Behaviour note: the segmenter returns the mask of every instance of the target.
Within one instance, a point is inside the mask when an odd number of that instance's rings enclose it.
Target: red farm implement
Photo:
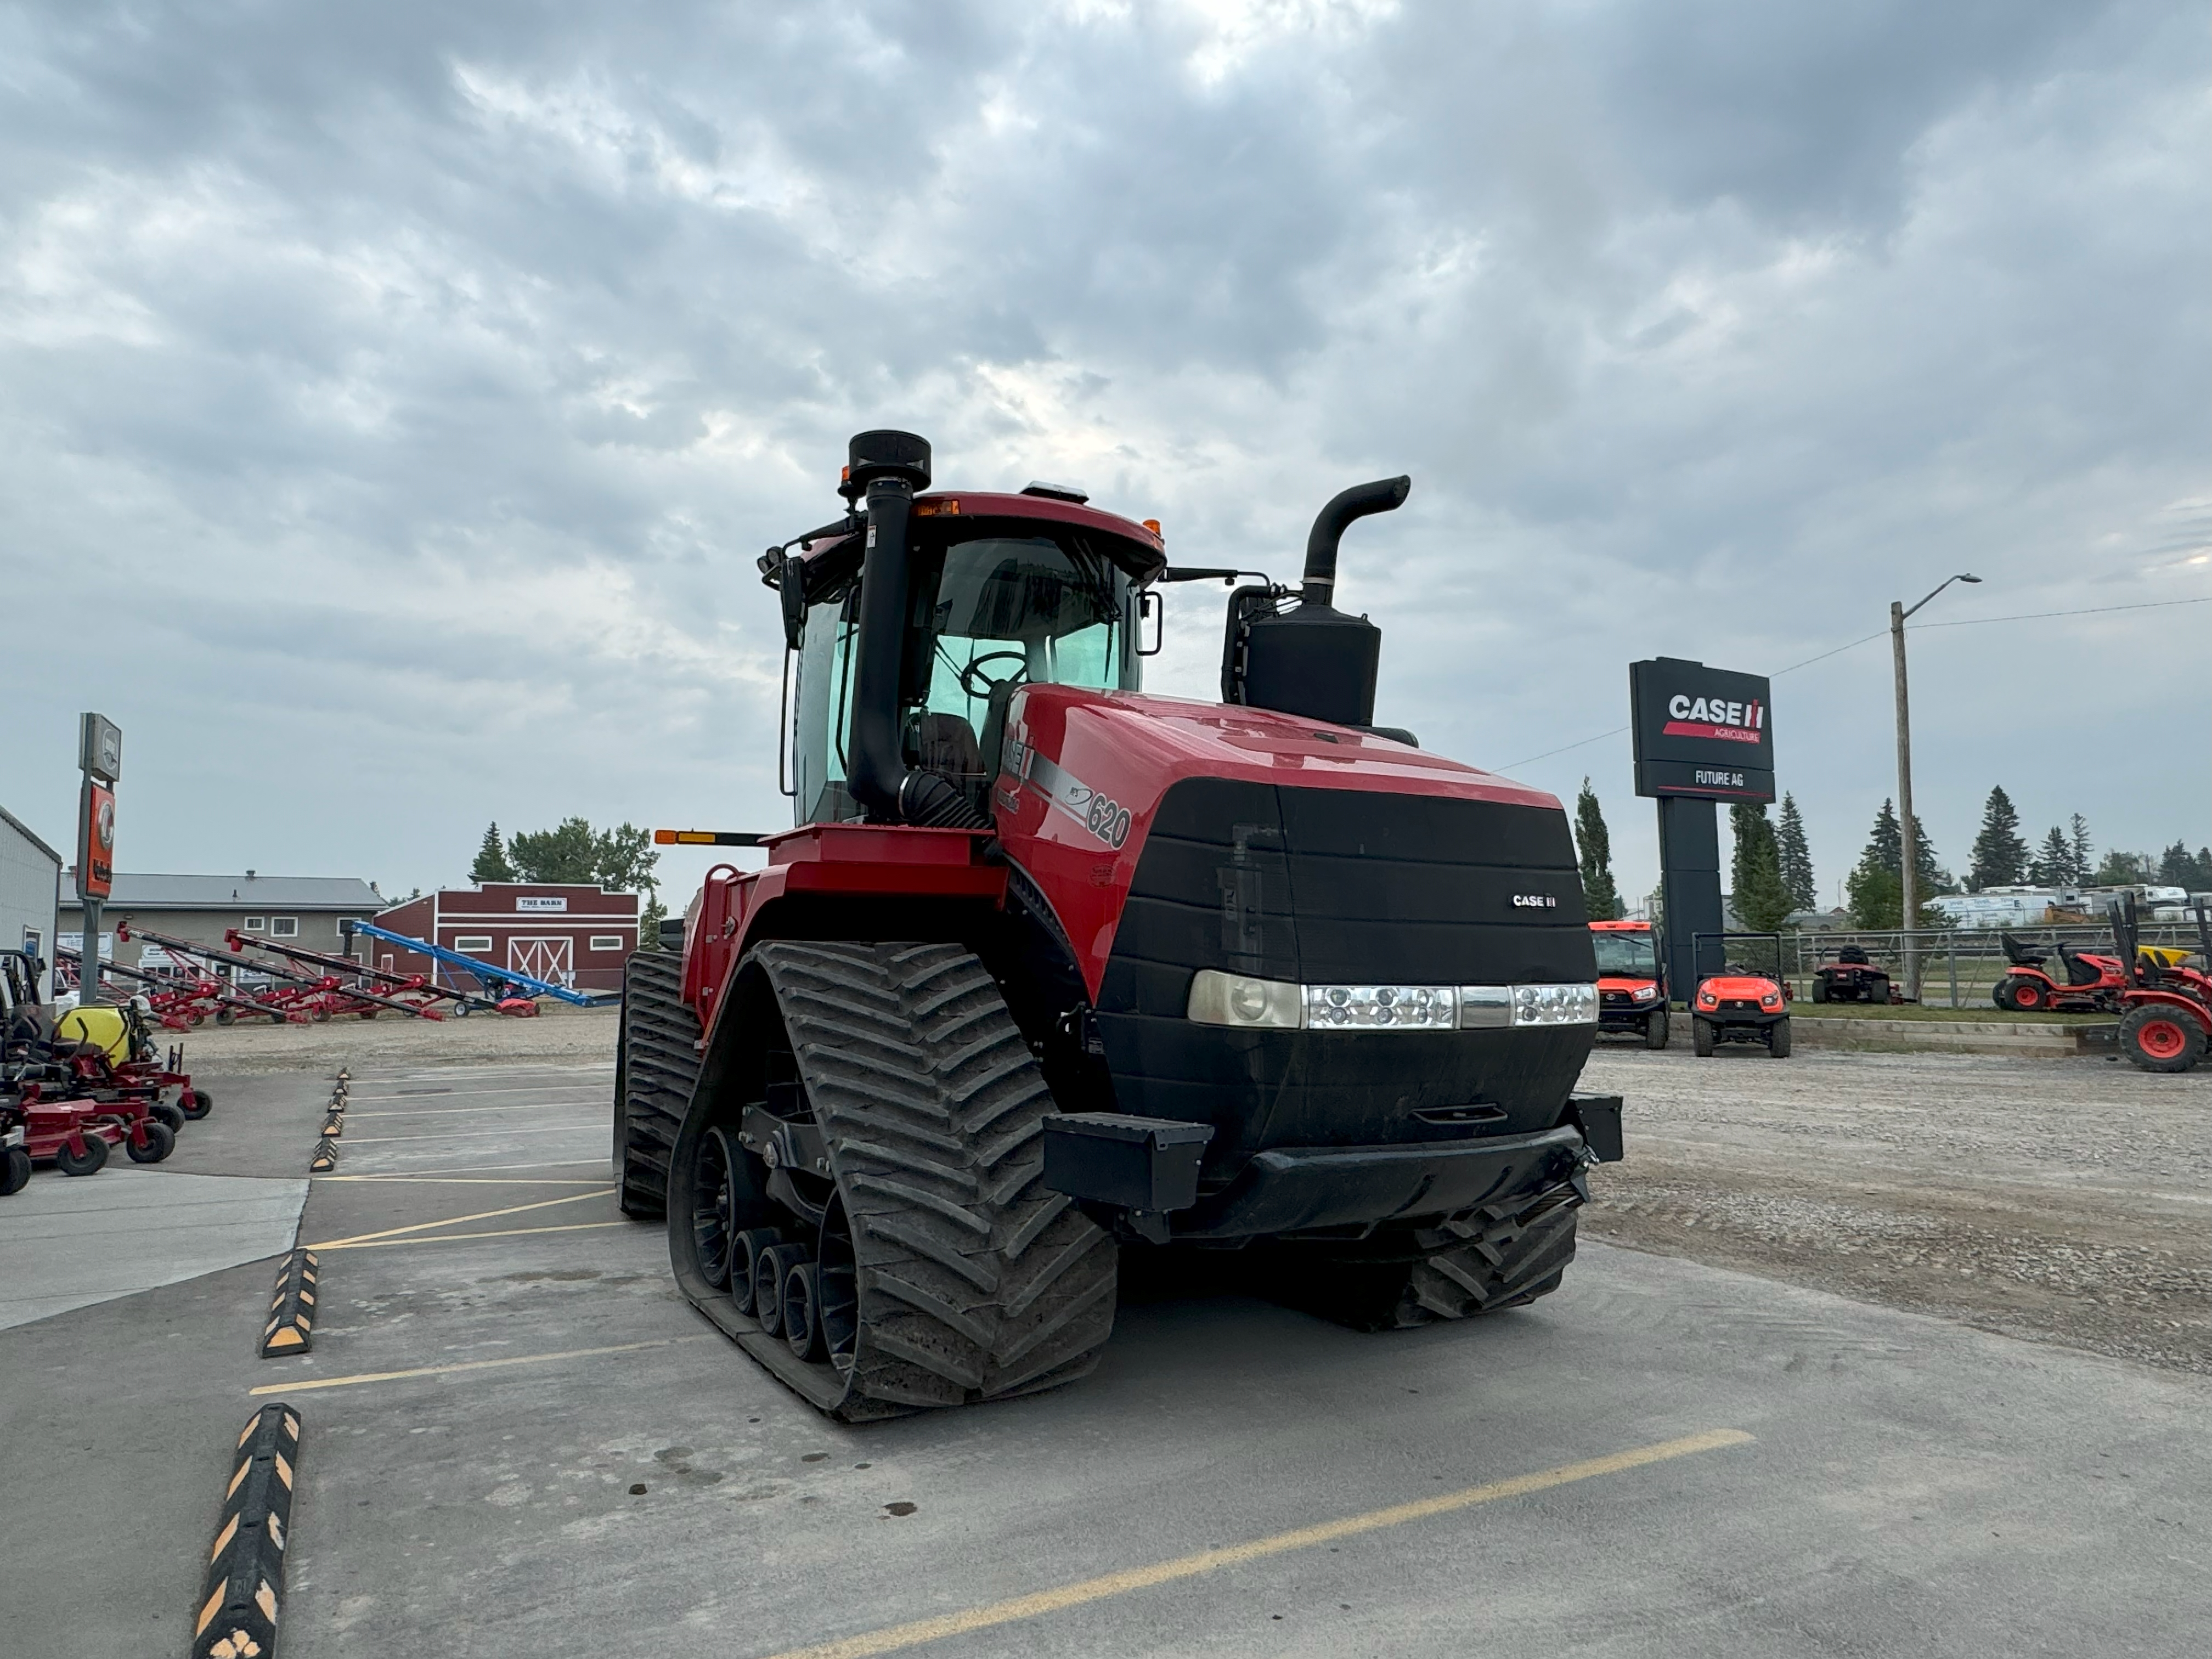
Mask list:
[[[225,942],[233,951],[260,951],[301,966],[321,969],[325,976],[343,980],[328,1012],[334,1014],[351,1012],[369,1020],[385,1009],[435,1021],[446,1016],[434,1004],[448,1000],[465,1009],[471,1000],[458,991],[431,983],[422,975],[403,975],[369,967],[347,957],[322,953],[246,935],[234,929],[226,932]]]
[[[258,1017],[267,1011],[249,998],[239,994],[212,972],[195,972],[183,967],[166,973],[110,963],[102,963],[101,977],[120,979],[139,987],[152,1018],[168,1029],[180,1030],[198,1028],[212,1014],[222,1024],[226,1010],[234,1020],[240,1012]],[[79,983],[81,963],[78,953],[64,949],[57,951],[57,975],[72,988]]]

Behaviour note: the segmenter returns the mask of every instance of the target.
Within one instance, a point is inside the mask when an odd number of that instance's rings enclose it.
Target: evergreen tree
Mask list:
[[[1767,821],[1764,803],[1735,803],[1729,807],[1734,842],[1732,862],[1733,898],[1735,913],[1748,929],[1759,932],[1775,932],[1795,906],[1785,885],[1773,826]]]
[[[1576,805],[1576,835],[1580,878],[1589,920],[1608,921],[1620,919],[1622,908],[1610,866],[1609,835],[1589,777],[1585,776]]]
[[[479,885],[489,883],[511,883],[517,878],[502,842],[496,823],[493,822],[488,827],[470,872],[470,879]]]
[[[1796,910],[1814,909],[1818,902],[1818,888],[1802,817],[1791,793],[1784,793],[1776,831],[1776,839],[1784,884]]]
[[[1901,878],[1901,858],[1902,837],[1893,801],[1885,798],[1871,829],[1869,842],[1863,854],[1862,863],[1878,866]]]
[[[2069,859],[2066,880],[2072,884],[2087,883],[2094,868],[2093,854],[2094,850],[2086,819],[2077,812],[2070,819]]]
[[[2212,890],[2212,848],[2202,848],[2194,855],[2189,853],[2184,842],[2178,839],[2161,855],[2158,879],[2162,884],[2183,887],[2193,894]]]
[[[2028,866],[2028,880],[2037,885],[2062,885],[2071,882],[2072,856],[2071,846],[2063,830],[2055,824],[2051,829]]]
[[[1993,886],[2018,884],[2023,878],[2031,851],[2019,832],[2019,817],[2002,787],[1994,787],[1986,800],[1981,829],[1972,845],[1967,887],[1975,892]]]
[[[1870,929],[1890,929],[1902,926],[1902,835],[1893,802],[1885,799],[1874,823],[1867,846],[1846,886],[1847,904],[1857,926]],[[1918,927],[1945,926],[1942,913],[1929,907],[1925,899],[1948,884],[1948,875],[1937,866],[1923,835],[1916,835],[1920,896]]]

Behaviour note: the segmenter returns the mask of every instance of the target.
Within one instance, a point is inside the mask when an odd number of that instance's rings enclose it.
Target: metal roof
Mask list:
[[[113,878],[112,893],[104,902],[110,910],[230,910],[358,913],[365,916],[385,908],[388,902],[370,883],[356,878],[252,875],[137,874],[118,872]],[[80,908],[72,876],[64,879],[61,894],[63,908]]]

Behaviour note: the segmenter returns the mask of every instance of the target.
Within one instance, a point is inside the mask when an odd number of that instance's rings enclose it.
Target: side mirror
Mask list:
[[[1139,592],[1139,623],[1138,652],[1139,658],[1158,655],[1164,647],[1164,596],[1148,587]],[[1154,625],[1152,642],[1149,647],[1144,642],[1142,623],[1148,620]]]
[[[794,652],[800,647],[803,641],[806,605],[805,592],[805,560],[794,553],[787,553],[782,562],[779,589],[787,649]]]

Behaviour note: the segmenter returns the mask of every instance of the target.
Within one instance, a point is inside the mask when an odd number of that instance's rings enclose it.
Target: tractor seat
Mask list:
[[[2070,944],[2062,943],[2058,948],[2060,957],[2065,966],[2069,986],[2081,986],[2094,984],[2102,977],[2101,971],[2094,966],[2082,960],[2081,953]]]
[[[2020,941],[2008,933],[2001,933],[2001,943],[2009,963],[2014,966],[2033,968],[2039,968],[2047,959],[2047,953],[2032,951]]]
[[[1863,966],[1869,965],[1869,956],[1864,948],[1856,945],[1848,945],[1838,949],[1837,960],[1839,964]]]
[[[972,779],[983,775],[982,752],[973,728],[965,718],[957,714],[932,712],[921,715],[917,730],[917,763],[921,769],[957,780]]]

